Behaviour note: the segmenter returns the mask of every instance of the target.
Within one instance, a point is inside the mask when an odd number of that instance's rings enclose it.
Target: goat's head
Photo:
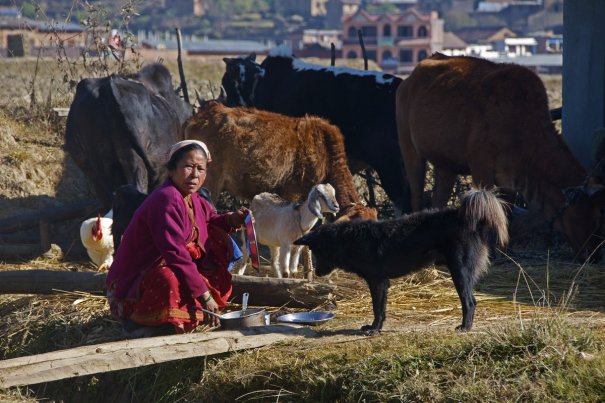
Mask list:
[[[314,186],[309,193],[308,198],[308,205],[309,209],[316,217],[321,218],[323,217],[323,213],[327,213],[335,215],[339,212],[340,208],[335,195],[335,189],[329,184],[319,184]]]
[[[258,81],[264,74],[264,69],[255,61],[256,57],[255,53],[252,53],[246,57],[230,58],[222,58],[226,65],[226,70],[222,78],[221,84],[226,89],[226,97],[224,101],[226,105],[231,107],[240,106],[254,106],[254,94]]]

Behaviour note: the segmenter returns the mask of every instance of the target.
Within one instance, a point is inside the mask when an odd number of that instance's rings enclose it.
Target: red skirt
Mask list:
[[[110,305],[113,312],[123,319],[129,319],[138,324],[146,326],[156,326],[168,323],[172,324],[179,333],[193,330],[204,318],[203,313],[194,307],[202,307],[199,301],[191,297],[190,292],[182,287],[173,271],[168,266],[159,266],[145,273],[139,287],[139,299],[135,301],[130,300],[114,301],[110,297]],[[225,269],[206,273],[208,277],[201,275],[216,302],[221,308],[225,306],[231,293],[231,275]]]

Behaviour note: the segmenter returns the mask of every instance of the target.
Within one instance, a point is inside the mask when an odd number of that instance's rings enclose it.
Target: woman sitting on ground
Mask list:
[[[195,307],[203,307],[214,312],[225,306],[232,289],[231,278],[228,268],[234,253],[232,241],[228,234],[241,226],[248,212],[245,208],[233,213],[217,214],[209,202],[198,195],[197,191],[205,181],[207,165],[211,160],[209,151],[204,143],[192,139],[174,144],[169,151],[166,166],[170,176],[163,184],[152,192],[137,210],[123,236],[121,243],[107,277],[108,297],[112,313],[121,320],[127,333],[133,336],[144,336],[185,332],[194,329],[205,316]]]

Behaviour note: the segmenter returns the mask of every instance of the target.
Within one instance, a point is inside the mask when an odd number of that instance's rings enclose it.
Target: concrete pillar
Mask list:
[[[602,132],[605,125],[605,0],[564,0],[563,69],[563,108],[562,123],[564,139],[574,154],[585,167],[590,167],[594,162],[595,140],[597,135]]]

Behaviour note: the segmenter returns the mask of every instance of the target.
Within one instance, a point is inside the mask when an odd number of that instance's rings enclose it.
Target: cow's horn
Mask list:
[[[224,86],[221,85],[220,87],[220,91],[219,96],[217,99],[217,101],[224,104],[227,100],[226,90],[225,90]]]
[[[195,91],[197,100],[198,100],[198,103],[200,106],[205,102],[203,98],[201,97],[200,93],[196,87]]]

